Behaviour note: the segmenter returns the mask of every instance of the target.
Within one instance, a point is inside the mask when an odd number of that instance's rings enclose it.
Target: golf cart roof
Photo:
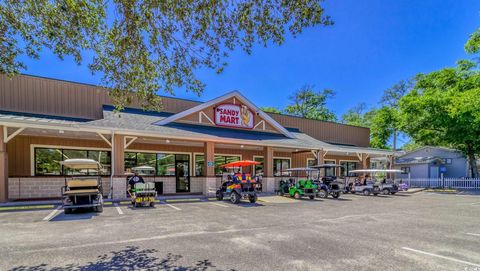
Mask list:
[[[242,161],[237,161],[229,163],[226,164],[221,167],[226,168],[230,168],[243,167],[255,165],[260,165],[261,163],[256,161],[248,160],[240,160]]]
[[[284,171],[288,172],[299,171],[317,171],[317,169],[306,167],[304,168],[293,168],[285,169]]]
[[[97,169],[101,168],[101,164],[98,162],[92,159],[66,159],[68,160],[61,161],[60,164],[68,168],[75,169]]]
[[[402,170],[396,169],[361,169],[357,170],[350,170],[349,173],[402,173]]]
[[[146,170],[151,170],[155,171],[155,168],[150,166],[140,166],[132,168],[132,170],[136,171],[139,170],[137,171]]]
[[[319,165],[309,166],[314,169],[329,168],[333,168],[344,167],[343,165],[335,164],[317,164]]]

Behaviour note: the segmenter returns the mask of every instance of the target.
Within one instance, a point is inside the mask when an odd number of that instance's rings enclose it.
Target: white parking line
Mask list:
[[[57,208],[50,213],[44,218],[43,217],[43,221],[49,221],[56,216],[57,213],[61,207],[62,206],[58,206]]]
[[[480,237],[480,234],[474,233],[465,233],[463,234],[474,236]]]
[[[210,202],[210,204],[222,207],[227,208],[231,207],[223,204],[218,203]]]
[[[124,213],[123,212],[117,203],[114,204],[114,205],[119,215],[123,215]]]
[[[457,259],[449,257],[431,253],[423,251],[410,248],[406,247],[402,247],[402,249],[409,251],[418,253],[430,256],[447,260],[451,261],[468,265],[476,267],[480,267],[480,264],[478,264],[470,262]]]
[[[167,203],[164,204],[176,210],[181,210],[181,209],[177,207]]]

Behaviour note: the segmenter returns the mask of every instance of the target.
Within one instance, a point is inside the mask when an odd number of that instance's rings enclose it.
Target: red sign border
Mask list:
[[[253,120],[253,124],[251,128],[249,127],[245,127],[241,126],[237,127],[238,126],[233,126],[218,124],[217,122],[216,111],[217,107],[225,105],[231,105],[239,107],[240,110],[242,105],[230,103],[223,103],[215,106],[214,105],[213,111],[214,109],[214,122],[216,126],[227,128],[234,128],[248,130],[253,130],[255,126],[255,114],[247,105],[247,110],[252,114]]]

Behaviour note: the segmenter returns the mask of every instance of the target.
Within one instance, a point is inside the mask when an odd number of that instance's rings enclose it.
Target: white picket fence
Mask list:
[[[440,178],[414,178],[410,179],[404,180],[405,182],[409,183],[410,187],[420,187],[431,188],[442,187],[449,188],[470,189],[480,189],[480,178],[463,178],[465,179],[457,178],[443,178],[443,180]]]

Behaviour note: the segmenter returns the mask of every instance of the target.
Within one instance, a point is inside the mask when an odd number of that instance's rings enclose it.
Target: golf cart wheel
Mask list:
[[[320,189],[318,192],[318,197],[323,198],[327,198],[328,196],[328,192],[324,189]]]
[[[309,198],[310,199],[312,200],[316,197],[314,195],[310,195]]]
[[[239,194],[236,192],[232,192],[230,198],[230,199],[233,204],[237,204],[239,203],[241,199]]]
[[[392,195],[396,194],[396,192],[391,192]]]
[[[72,213],[72,209],[68,208],[65,208],[64,210],[64,214],[71,214]]]
[[[219,201],[222,201],[223,199],[223,193],[219,192],[221,193],[217,193],[216,195],[216,199]]]
[[[150,202],[150,207],[155,207],[155,202]]]
[[[257,200],[257,196],[255,193],[254,195],[250,195],[249,198],[250,203],[255,203]]]
[[[340,196],[340,192],[334,192],[332,195],[333,198],[339,198]]]
[[[385,195],[391,194],[390,193],[389,189],[386,189],[386,188],[382,190],[382,194]]]
[[[300,193],[299,192],[295,192],[294,197],[296,199],[300,199],[301,197]]]
[[[363,191],[363,195],[368,196],[372,193],[371,192],[369,189],[364,189]]]
[[[103,207],[104,206],[100,205],[95,207],[95,211],[99,213],[103,212]]]

